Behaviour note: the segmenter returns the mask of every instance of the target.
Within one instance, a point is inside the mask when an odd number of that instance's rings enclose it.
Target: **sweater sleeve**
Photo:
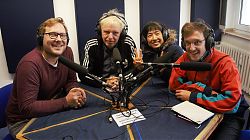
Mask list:
[[[82,66],[87,69],[89,73],[94,74],[96,74],[96,66],[95,68],[97,62],[95,61],[99,60],[98,57],[102,55],[98,53],[102,51],[98,49],[100,49],[102,48],[98,45],[100,45],[97,39],[98,38],[93,38],[89,40],[88,40],[85,45],[84,47],[83,54],[84,59],[83,57],[83,59]],[[82,75],[83,78],[86,75]],[[102,62],[98,62],[98,64],[100,63]],[[95,51],[99,50],[98,51],[98,52]]]
[[[95,50],[99,49],[98,44],[98,40],[94,38],[89,40],[88,40],[85,45],[83,53],[83,58],[82,66],[90,73],[96,76],[102,76],[100,75],[95,75],[97,74],[96,72],[98,68],[95,68],[96,62],[97,64],[96,60],[99,59],[95,56],[98,55],[96,54],[101,55],[95,51]],[[95,87],[101,87],[101,86],[98,82],[93,79],[89,78],[87,75],[83,74],[82,75],[78,74],[79,78],[81,82],[81,83],[89,85]],[[99,72],[102,73],[102,72],[99,68]],[[98,62],[99,64],[102,62]]]
[[[241,85],[239,73],[237,69],[235,64],[229,61],[226,62],[223,62],[223,65],[219,66],[219,69],[217,69],[219,73],[218,79],[217,79],[221,84],[221,85],[220,89],[215,91],[216,90],[212,87],[211,87],[204,85],[204,89],[203,91],[199,91],[196,93],[192,93],[191,98],[192,96],[196,97],[196,103],[206,107],[207,108],[216,112],[223,113],[236,113],[239,107],[240,103],[240,99],[242,94],[241,89]]]
[[[179,89],[180,86],[184,83],[185,83],[185,71],[180,69],[181,68],[173,68],[171,74],[171,76],[169,80],[169,89],[172,91],[176,91],[174,90]],[[183,56],[181,56],[176,62],[178,65],[179,63],[184,61]]]

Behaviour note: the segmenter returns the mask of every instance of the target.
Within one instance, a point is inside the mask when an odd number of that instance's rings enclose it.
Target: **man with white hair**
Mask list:
[[[122,71],[123,73],[133,68],[133,59],[135,56],[134,52],[134,48],[136,48],[135,44],[132,38],[127,34],[128,26],[125,19],[124,14],[120,13],[117,9],[112,9],[105,13],[104,13],[97,23],[96,27],[97,37],[91,39],[87,41],[85,45],[83,55],[84,59],[81,64],[88,69],[88,72],[96,76],[100,77],[104,80],[114,89],[118,89],[118,73],[115,64],[113,56],[118,54],[113,54],[113,49],[116,48],[119,50],[121,57],[122,62],[125,62],[125,64],[122,64]],[[95,82],[87,78],[83,75],[79,75],[79,77],[83,83],[88,83],[96,86]]]

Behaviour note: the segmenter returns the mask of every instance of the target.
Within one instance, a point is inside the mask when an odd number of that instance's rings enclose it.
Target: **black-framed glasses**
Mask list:
[[[62,40],[67,40],[68,38],[68,34],[67,33],[63,33],[51,32],[47,32],[49,33],[45,33],[43,34],[48,34],[51,39],[56,39],[58,36],[59,35]]]
[[[192,42],[186,41],[184,41],[185,46],[190,46],[192,44],[196,46],[198,46],[202,45],[203,41],[205,41],[205,39],[201,40],[193,40]]]

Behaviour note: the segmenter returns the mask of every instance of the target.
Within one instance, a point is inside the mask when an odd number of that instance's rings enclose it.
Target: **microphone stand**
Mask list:
[[[113,105],[115,103],[115,99],[113,95],[105,88],[107,87],[102,87],[102,90],[106,93],[110,95],[112,102]]]
[[[116,63],[118,71],[118,76],[119,82],[118,80],[119,85],[118,90],[119,88],[118,92],[118,96],[119,95],[117,99],[116,108],[125,107],[126,107],[126,105],[124,101],[124,78],[121,66],[121,62],[119,61],[116,62]]]
[[[122,73],[119,73],[119,91],[118,92],[119,94],[117,107],[125,107],[124,100],[124,85],[123,87],[124,83],[124,78]]]
[[[138,83],[144,79],[152,75],[152,73],[153,67],[151,66],[145,69],[145,70],[141,72],[136,76],[131,78],[132,79],[124,80],[125,79],[122,73],[118,75],[120,80],[119,83],[119,91],[120,95],[118,101],[117,107],[122,107],[128,109],[133,108],[133,106],[129,106],[130,100],[130,95],[131,95],[134,88],[138,86]]]
[[[131,95],[128,92],[127,88],[129,88],[125,85],[127,85],[125,79],[125,77],[124,77],[121,65],[122,64],[118,61],[119,62],[116,62],[118,69],[118,76],[119,82],[118,80],[119,85],[118,96],[116,103],[114,104],[115,106],[115,108],[120,108],[120,110],[123,109],[129,109],[129,96],[127,95]]]

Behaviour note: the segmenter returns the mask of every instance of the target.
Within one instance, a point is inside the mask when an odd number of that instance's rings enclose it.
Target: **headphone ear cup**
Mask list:
[[[121,32],[120,37],[121,38],[125,38],[127,34],[127,31],[126,27],[124,27]]]
[[[67,40],[67,47],[69,43],[69,37]]]
[[[214,42],[214,38],[210,35],[209,35],[206,40],[205,45],[206,46],[206,50],[210,50],[215,44]]]
[[[42,46],[43,44],[43,36],[39,35],[37,35],[37,42],[39,46]]]
[[[169,34],[167,29],[163,29],[162,34],[164,42],[166,42],[169,37]]]
[[[69,37],[68,33],[66,33],[67,35],[67,44],[66,42],[67,46],[68,46],[70,38]]]
[[[168,28],[163,24],[159,23],[158,26],[160,26],[163,38],[164,42],[166,42],[169,37]]]
[[[209,34],[207,38],[206,39],[205,45],[206,49],[206,50],[210,50],[213,46],[214,48],[215,43],[214,38],[215,37],[214,30],[211,28],[207,29],[209,30]]]
[[[99,23],[96,25],[96,29],[95,30],[98,36],[101,36],[101,31]]]

